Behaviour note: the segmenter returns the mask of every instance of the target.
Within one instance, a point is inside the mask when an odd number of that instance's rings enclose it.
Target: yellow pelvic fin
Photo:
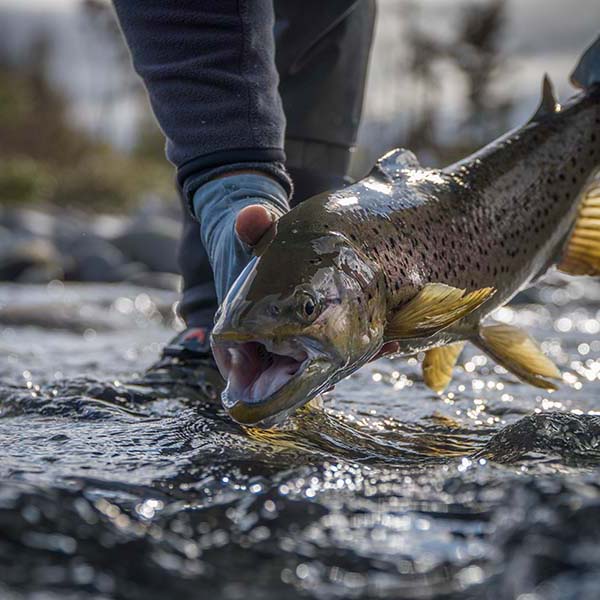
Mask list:
[[[305,407],[310,408],[308,409],[320,410],[324,408],[323,398],[321,395],[317,395],[311,400],[307,403],[306,402]]]
[[[600,177],[597,176],[586,189],[582,198],[578,216],[562,258],[558,266],[559,270],[572,275],[600,275]]]
[[[553,390],[557,389],[557,385],[547,379],[562,380],[561,373],[553,362],[543,354],[537,343],[524,331],[516,327],[504,324],[498,325],[484,326],[480,328],[477,345],[502,366],[522,380],[535,386],[545,389]]]
[[[464,346],[464,342],[460,342],[441,347],[432,349],[426,352],[424,361],[422,365],[424,381],[429,388],[436,392],[440,392],[444,391],[450,382],[452,377],[452,372],[458,358]]]
[[[389,321],[385,331],[386,340],[393,340],[429,336],[449,326],[476,309],[495,293],[495,289],[490,287],[483,288],[467,293],[465,289],[460,289],[440,283],[431,283],[425,285],[417,295],[400,308]]]

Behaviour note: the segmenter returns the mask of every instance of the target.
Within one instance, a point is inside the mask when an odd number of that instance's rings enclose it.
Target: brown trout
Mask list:
[[[465,341],[471,341],[518,378],[536,386],[552,390],[561,373],[524,331],[503,324],[482,325],[484,318],[554,266],[569,274],[600,275],[600,187],[594,177],[600,163],[600,37],[582,58],[571,79],[582,91],[561,107],[556,100],[548,77],[544,78],[541,104],[530,121],[456,164],[438,170],[421,166],[412,152],[397,148],[381,158],[367,177],[345,189],[308,199],[280,219],[256,248],[255,256],[236,282],[222,305],[212,336],[214,355],[227,384],[222,402],[233,419],[243,424],[271,426],[372,359],[386,342],[398,342],[399,356],[425,352],[424,380],[433,390],[442,391],[451,379],[452,370]]]

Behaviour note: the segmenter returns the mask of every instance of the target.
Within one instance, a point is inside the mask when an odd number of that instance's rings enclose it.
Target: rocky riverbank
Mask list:
[[[0,281],[11,281],[21,283],[47,283],[51,281],[110,282],[123,281],[143,286],[176,290],[180,284],[176,257],[180,234],[180,210],[179,205],[152,198],[143,203],[136,211],[128,215],[87,214],[80,211],[55,209],[0,207]]]

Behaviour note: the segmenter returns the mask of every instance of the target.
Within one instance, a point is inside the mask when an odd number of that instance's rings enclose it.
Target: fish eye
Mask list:
[[[301,318],[306,321],[312,321],[317,315],[317,301],[310,295],[306,293],[302,293],[299,299],[298,307],[298,311]]]
[[[316,306],[312,299],[307,299],[304,304],[303,308],[304,312],[307,316],[311,316],[314,312],[316,308]]]

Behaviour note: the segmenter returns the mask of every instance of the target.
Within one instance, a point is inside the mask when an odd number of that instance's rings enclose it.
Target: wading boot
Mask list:
[[[148,369],[143,378],[143,384],[157,386],[167,386],[179,395],[183,396],[191,400],[220,402],[221,393],[224,388],[225,383],[219,372],[211,352],[210,343],[210,331],[206,328],[187,328],[170,341],[164,348],[160,359]]]

